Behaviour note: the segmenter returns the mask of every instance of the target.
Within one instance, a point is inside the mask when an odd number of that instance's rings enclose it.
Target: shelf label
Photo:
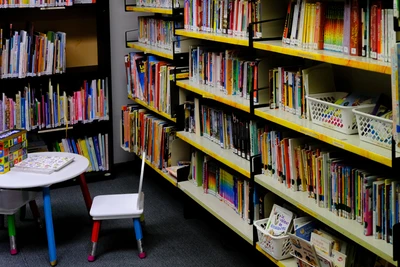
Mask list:
[[[344,148],[344,144],[340,143],[336,141],[334,141],[333,140],[332,145],[338,146],[336,147]]]
[[[300,128],[300,132],[309,136],[316,138],[318,138],[318,134],[309,129],[302,127]]]

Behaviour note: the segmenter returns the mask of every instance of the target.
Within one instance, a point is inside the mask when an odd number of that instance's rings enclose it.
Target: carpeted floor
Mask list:
[[[184,219],[182,202],[185,198],[184,194],[163,179],[150,169],[146,169],[144,182],[145,202],[145,215],[146,223],[144,231],[144,247],[148,258],[140,260],[137,255],[137,250],[132,221],[128,220],[121,220],[105,221],[102,225],[98,248],[98,259],[93,263],[86,262],[90,246],[91,225],[79,187],[75,185],[61,188],[56,188],[51,191],[53,215],[58,259],[58,266],[135,266],[139,267],[144,266],[222,266],[274,266],[268,260],[247,243],[205,211],[200,208],[196,212],[196,217],[192,219]],[[19,252],[16,256],[10,256],[7,229],[0,230],[0,266],[50,266],[48,262],[47,240],[44,230],[40,230],[32,220],[30,211],[28,208],[25,221],[17,220],[17,237]],[[138,185],[138,176],[132,169],[138,170],[139,167],[137,163],[120,165],[114,179],[89,183],[89,190],[93,196],[103,194],[136,192]],[[42,215],[42,198],[38,197],[37,202]]]

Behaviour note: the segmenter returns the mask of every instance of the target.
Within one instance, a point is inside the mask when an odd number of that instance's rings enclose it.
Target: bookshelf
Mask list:
[[[133,96],[128,96],[128,98],[134,101],[138,104],[155,113],[173,122],[176,122],[176,118],[172,118],[171,115],[168,114],[164,112],[160,111],[153,107],[149,105],[145,102],[137,98],[131,97]]]
[[[132,6],[126,6],[126,11],[133,12],[153,13],[163,14],[170,15],[174,14],[172,9],[164,8],[150,7]]]
[[[95,115],[93,120],[86,121],[82,120],[75,123],[47,125],[43,127],[36,127],[30,130],[30,134],[40,136],[45,142],[49,149],[55,149],[53,145],[67,138],[71,139],[84,138],[86,133],[89,137],[98,136],[99,133],[108,137],[107,149],[102,152],[107,153],[109,169],[90,172],[90,180],[95,181],[102,177],[110,177],[113,171],[113,163],[112,100],[110,55],[109,0],[100,0],[95,3],[77,4],[70,6],[60,6],[64,2],[73,2],[71,1],[57,1],[57,6],[49,5],[14,8],[0,8],[2,28],[12,22],[13,33],[22,30],[29,32],[26,23],[30,21],[35,32],[46,33],[50,31],[66,33],[65,54],[65,73],[43,73],[39,76],[24,76],[11,78],[3,77],[0,81],[0,86],[7,89],[3,91],[8,99],[17,99],[15,95],[21,91],[24,98],[25,87],[30,86],[32,94],[40,100],[39,96],[47,94],[50,80],[53,87],[53,91],[59,99],[63,98],[62,93],[66,91],[66,96],[76,99],[74,93],[81,90],[85,80],[89,84],[94,80],[101,79],[102,83],[97,89],[101,88],[105,95],[102,105],[107,103],[104,115]],[[61,114],[60,104],[55,112],[50,113],[56,123]],[[3,31],[2,44],[6,45],[5,40],[10,37]],[[93,88],[89,96],[95,98],[94,92],[97,88]],[[60,88],[60,95],[56,90],[58,84]],[[32,114],[31,110],[20,113]],[[72,111],[67,109],[69,116]],[[35,101],[30,102],[33,106]]]
[[[331,64],[343,71],[334,74],[339,75],[346,72],[353,73],[361,73],[365,77],[372,73],[386,80],[392,78],[393,113],[398,102],[398,71],[396,63],[359,56],[350,56],[343,53],[324,50],[316,50],[309,48],[300,48],[295,44],[283,44],[282,35],[289,2],[295,4],[304,1],[271,1],[261,0],[263,10],[267,9],[270,14],[263,15],[261,21],[251,23],[248,27],[248,37],[238,37],[233,34],[216,33],[222,26],[214,26],[214,32],[205,26],[209,21],[198,22],[196,18],[185,11],[186,17],[190,25],[185,24],[185,29],[174,30],[176,35],[199,40],[204,45],[206,53],[220,52],[209,48],[214,46],[233,47],[242,52],[247,51],[257,57],[264,57],[271,62],[270,68],[305,62],[312,66],[322,63]],[[377,145],[361,141],[358,134],[348,135],[339,132],[332,129],[314,124],[311,120],[303,119],[280,109],[272,109],[264,102],[255,104],[252,100],[226,94],[217,87],[197,83],[190,80],[181,80],[176,83],[186,95],[210,101],[224,109],[221,104],[248,113],[256,119],[278,126],[284,126],[278,129],[291,130],[300,134],[330,145],[339,151],[350,152],[361,157],[365,160],[382,165],[385,177],[391,177],[393,168],[397,168],[395,159],[400,157],[400,153],[395,150],[381,147]],[[246,161],[235,155],[228,149],[223,149],[217,144],[198,134],[181,131],[176,136],[221,163],[235,170],[252,181],[255,187],[264,188],[336,231],[342,234],[355,243],[392,264],[397,264],[393,259],[393,245],[383,240],[376,239],[372,236],[364,236],[363,226],[355,221],[338,217],[327,209],[318,207],[313,199],[307,197],[307,192],[296,192],[266,175],[258,174],[253,162]],[[230,221],[216,213],[211,207],[218,201],[212,198],[205,200],[210,196],[200,190],[201,195],[192,198],[229,227],[233,229],[231,225],[242,220],[237,216]],[[298,263],[292,258],[281,261],[276,260],[262,250],[254,237],[253,242],[254,247],[279,267],[295,267]],[[253,27],[258,24],[262,25],[261,36],[254,37]],[[178,187],[184,184],[197,188],[190,182],[178,182]],[[283,18],[280,25],[267,23]],[[391,46],[392,35],[388,33],[385,37]],[[391,55],[389,47],[385,52],[388,59]],[[286,58],[288,62],[273,62]],[[264,70],[265,80],[268,76],[268,70]],[[382,89],[374,89],[376,94]],[[230,23],[228,19],[228,32]],[[222,23],[224,29],[227,25]],[[245,239],[242,234],[237,233]]]

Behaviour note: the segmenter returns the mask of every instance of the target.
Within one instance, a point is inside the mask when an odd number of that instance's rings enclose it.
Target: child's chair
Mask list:
[[[15,221],[15,214],[19,211],[21,207],[25,206],[28,202],[32,211],[33,216],[41,227],[40,214],[36,204],[35,199],[37,192],[33,191],[17,190],[10,190],[0,189],[0,220],[4,221],[4,215],[7,215],[7,223],[9,236],[10,248],[10,254],[13,255],[17,254],[16,232]]]
[[[140,179],[138,193],[136,194],[120,194],[96,196],[93,200],[90,213],[94,220],[91,239],[92,243],[92,248],[87,260],[90,262],[94,262],[96,255],[96,250],[100,228],[101,220],[124,219],[133,219],[133,221],[139,254],[139,258],[144,259],[146,256],[142,246],[142,230],[140,220],[144,210],[144,194],[142,189],[145,159],[145,152],[143,152],[142,159]]]

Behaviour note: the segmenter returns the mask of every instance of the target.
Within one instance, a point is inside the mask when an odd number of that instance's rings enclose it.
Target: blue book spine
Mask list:
[[[94,136],[93,138],[94,148],[96,155],[97,160],[99,167],[100,170],[104,170],[102,162],[100,153],[99,144],[97,136]]]
[[[71,139],[70,142],[72,146],[73,150],[75,154],[79,154],[78,150],[77,149],[76,144],[74,139]]]
[[[21,128],[25,129],[26,127],[25,119],[26,121],[25,114],[25,98],[21,97],[21,108],[20,106],[21,110]]]

